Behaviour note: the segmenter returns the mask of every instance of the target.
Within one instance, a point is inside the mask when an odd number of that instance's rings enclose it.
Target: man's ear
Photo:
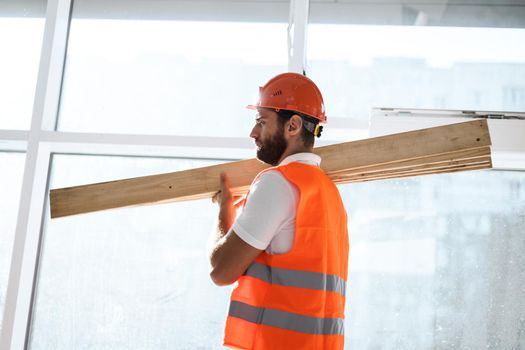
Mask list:
[[[293,115],[289,120],[287,124],[287,130],[286,130],[289,135],[296,135],[301,133],[302,123],[302,119],[301,117],[297,115]]]

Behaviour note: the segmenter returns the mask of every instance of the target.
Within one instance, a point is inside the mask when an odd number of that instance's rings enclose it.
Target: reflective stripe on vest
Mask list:
[[[248,304],[236,301],[231,301],[229,311],[229,316],[237,317],[253,323],[266,325],[309,334],[332,335],[344,335],[344,323],[343,319],[337,318],[323,318],[306,316],[288,312],[272,309],[255,307]]]
[[[316,272],[312,272],[288,269],[272,267],[261,263],[254,262],[249,267],[245,273],[245,275],[257,278],[269,283],[285,286],[305,288],[317,290],[321,290],[339,293],[344,297],[346,287],[343,279],[336,275],[332,275]]]

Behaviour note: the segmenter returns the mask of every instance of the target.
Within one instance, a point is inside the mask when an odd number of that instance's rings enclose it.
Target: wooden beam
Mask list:
[[[341,177],[359,177],[371,175],[378,176],[382,174],[400,173],[403,172],[407,173],[422,170],[426,170],[439,169],[444,167],[449,168],[469,164],[484,162],[489,162],[491,154],[489,147],[457,152],[450,152],[434,156],[425,157],[417,159],[374,166],[356,169],[348,169],[345,171],[339,171],[327,173],[334,181]]]
[[[365,177],[357,179],[341,179],[335,182],[338,184],[346,184],[351,183],[371,181],[391,179],[399,178],[403,178],[416,176],[429,175],[451,173],[462,171],[479,170],[492,168],[492,165],[489,163],[478,164],[464,165],[456,167],[443,169],[435,169],[415,172],[407,173],[393,173],[382,176],[373,176]]]
[[[490,168],[490,137],[486,120],[477,120],[468,122],[431,128],[396,134],[316,148],[314,152],[322,157],[322,169],[337,183],[343,183],[373,180],[475,169]],[[59,189],[50,190],[51,217],[54,218],[114,208],[165,202],[209,198],[219,190],[219,174],[224,171],[228,174],[234,193],[239,194],[245,193],[256,174],[268,166],[255,159],[175,172]]]
[[[438,165],[443,163],[447,163],[453,161],[462,161],[475,160],[479,158],[483,158],[491,155],[490,151],[490,147],[477,148],[443,153],[441,154],[431,155],[414,159],[402,160],[392,162],[353,169],[345,169],[327,172],[328,176],[335,176],[339,174],[349,175],[352,174],[358,174],[368,172],[373,172],[390,171],[398,169],[402,169],[411,168],[417,166],[434,164]]]
[[[356,169],[373,165],[386,164],[401,161],[421,158],[444,153],[490,146],[491,142],[486,120],[474,120],[474,121],[412,131],[339,144],[318,148],[313,151],[322,157],[322,167],[327,173],[343,169]]]
[[[415,176],[430,174],[445,173],[463,170],[489,168],[491,167],[490,159],[473,162],[469,162],[467,163],[461,162],[454,164],[452,163],[447,165],[435,166],[425,166],[425,165],[412,169],[387,171],[378,173],[365,173],[353,175],[332,177],[333,181],[337,184],[375,180],[379,180],[393,178]]]

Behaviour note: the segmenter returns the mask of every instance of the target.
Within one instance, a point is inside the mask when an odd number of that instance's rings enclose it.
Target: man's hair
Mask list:
[[[313,131],[315,127],[319,122],[318,120],[314,118],[298,112],[289,110],[280,110],[276,112],[278,116],[278,120],[280,127],[284,127],[284,124],[294,115],[300,116],[303,121],[303,124],[301,132],[301,138],[303,142],[306,147],[313,147],[315,138]],[[310,124],[310,131],[307,127],[308,124]],[[318,136],[320,136],[320,132]]]

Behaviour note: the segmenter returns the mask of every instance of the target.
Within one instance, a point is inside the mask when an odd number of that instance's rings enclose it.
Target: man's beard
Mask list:
[[[279,129],[272,137],[265,141],[261,142],[256,154],[258,159],[264,162],[273,166],[277,165],[279,160],[284,152],[287,146],[287,142],[284,137],[284,133],[282,128]]]

